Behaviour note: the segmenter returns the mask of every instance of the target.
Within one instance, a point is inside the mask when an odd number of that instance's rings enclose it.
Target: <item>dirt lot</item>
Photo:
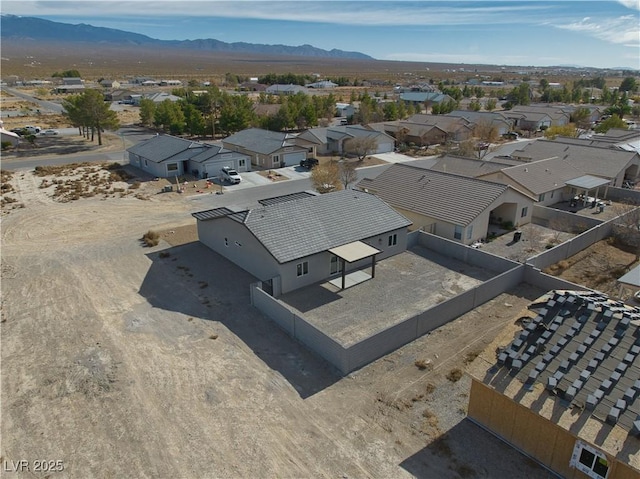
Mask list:
[[[33,471],[35,460],[63,460],[64,471],[48,477],[294,477],[393,478],[550,477],[547,473],[465,419],[469,379],[462,374],[467,363],[540,292],[524,288],[502,296],[454,322],[344,378],[290,338],[248,304],[249,275],[194,241],[195,230],[187,202],[178,194],[156,195],[156,181],[140,185],[135,194],[98,194],[64,202],[53,195],[54,187],[39,187],[63,177],[16,173],[8,180],[21,207],[2,217],[2,399],[1,454],[4,465],[30,460],[31,474],[4,473],[4,477],[44,477],[48,474]],[[158,246],[145,249],[139,238],[150,229],[161,232]],[[148,193],[146,201],[134,195]]]

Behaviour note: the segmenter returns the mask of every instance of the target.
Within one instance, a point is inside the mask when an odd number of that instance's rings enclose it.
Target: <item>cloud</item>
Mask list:
[[[563,24],[549,24],[560,29],[586,34],[607,42],[622,45],[630,45],[636,48],[640,47],[640,27],[637,15],[627,15],[618,17],[594,19],[587,16],[579,21]]]
[[[498,2],[478,2],[465,4],[441,2],[348,1],[314,1],[308,0],[296,1],[230,1],[192,0],[186,1],[164,0],[149,1],[141,0],[103,2],[95,0],[76,1],[68,0],[15,1],[5,0],[3,4],[3,12],[26,16],[72,16],[76,18],[114,17],[124,15],[137,15],[139,11],[154,17],[209,17],[292,21],[349,25],[386,26],[504,24],[530,22],[547,18],[548,8],[543,4],[527,2],[517,5]]]
[[[640,10],[640,0],[618,0],[618,4],[619,3],[626,7],[630,9]]]

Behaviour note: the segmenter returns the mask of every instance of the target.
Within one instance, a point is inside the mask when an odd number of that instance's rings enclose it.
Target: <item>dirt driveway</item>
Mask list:
[[[150,195],[146,201],[130,195],[93,196],[63,203],[53,200],[39,177],[26,173],[13,175],[14,194],[24,206],[2,216],[1,457],[6,467],[27,460],[30,472],[4,472],[3,477],[303,478],[391,478],[550,477],[546,472],[465,419],[469,381],[460,371],[527,303],[541,293],[524,287],[499,297],[483,307],[344,378],[290,338],[248,304],[249,275],[194,241],[189,204],[177,195]],[[149,229],[166,231],[157,247],[143,248],[138,239]],[[63,461],[63,472],[36,472],[36,460]],[[415,360],[423,360],[429,368],[417,369]]]

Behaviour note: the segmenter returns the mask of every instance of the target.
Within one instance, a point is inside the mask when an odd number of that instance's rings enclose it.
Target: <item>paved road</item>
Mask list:
[[[18,89],[10,88],[3,85],[2,90],[3,90],[10,94],[34,103],[37,105],[42,113],[48,112],[57,113],[59,114],[64,112],[64,109],[61,104],[55,102],[40,100]]]

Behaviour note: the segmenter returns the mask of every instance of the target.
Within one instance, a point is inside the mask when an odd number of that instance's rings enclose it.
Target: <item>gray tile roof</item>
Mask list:
[[[441,158],[429,169],[436,171],[455,174],[474,178],[486,174],[503,169],[508,167],[513,166],[513,162],[504,161],[502,163],[499,158],[494,157],[491,161],[484,161],[479,159],[455,156],[451,155],[447,155]]]
[[[502,169],[502,173],[521,185],[535,195],[538,195],[559,189],[564,185],[566,181],[575,179],[584,176],[584,172],[576,168],[567,161],[560,158],[549,158],[544,160],[536,161]]]
[[[308,192],[299,192],[295,193],[259,200],[258,199],[258,203],[264,206],[267,206],[282,202],[302,199],[307,198],[312,196],[316,196],[315,194]]]
[[[295,200],[279,202],[240,213],[235,213],[227,216],[242,214],[245,225],[273,256],[279,263],[285,263],[355,241],[364,239],[409,226],[411,222],[377,197],[360,191],[352,190],[344,190],[322,195],[305,197]],[[207,212],[193,213],[196,218]]]
[[[370,190],[390,205],[453,224],[464,226],[469,224],[508,189],[507,185],[446,173],[421,168],[404,164],[393,164],[374,179],[362,179],[357,187]]]
[[[541,394],[545,390],[558,399],[557,404],[562,408],[574,407],[574,413],[619,426],[629,432],[640,415],[640,310],[610,299],[602,293],[580,291],[553,291],[547,295],[547,301],[536,306],[537,316],[530,321],[524,321],[522,330],[510,344],[497,356],[497,368],[491,372],[489,380],[494,387],[501,387],[500,382],[511,382],[514,376],[524,385]],[[509,369],[509,375],[499,373],[499,368]],[[545,389],[532,387],[535,383],[543,385]]]
[[[187,140],[169,135],[158,135],[137,144],[126,150],[129,152],[156,163],[160,163],[169,159],[178,159],[176,155],[180,155],[180,159],[187,159],[198,154],[207,148],[207,145],[195,141]]]
[[[217,208],[209,210],[193,213],[192,216],[201,221],[205,221],[226,216],[235,213],[228,208],[224,207],[219,207],[221,208]]]
[[[580,176],[586,174],[598,176],[605,178],[614,178],[629,165],[632,160],[637,157],[638,153],[613,149],[571,144],[560,141],[538,140],[530,143],[521,150],[514,151],[512,156],[517,157],[528,158],[532,161],[554,157],[563,159],[582,172]]]
[[[270,154],[288,146],[296,146],[295,137],[287,133],[277,132],[255,128],[250,128],[236,133],[224,139],[222,144],[229,145],[234,145],[256,153],[265,154]],[[306,150],[306,148],[298,147],[301,150]]]

